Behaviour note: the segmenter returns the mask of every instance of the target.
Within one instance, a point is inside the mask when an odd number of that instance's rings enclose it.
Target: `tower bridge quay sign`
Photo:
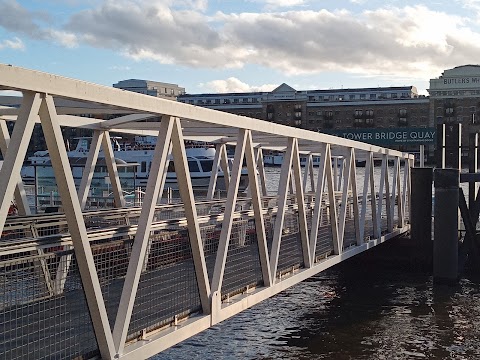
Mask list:
[[[326,131],[324,132],[326,133],[352,140],[360,141],[376,145],[384,146],[395,145],[423,145],[434,144],[436,129],[434,128],[379,128],[375,129],[350,129]]]

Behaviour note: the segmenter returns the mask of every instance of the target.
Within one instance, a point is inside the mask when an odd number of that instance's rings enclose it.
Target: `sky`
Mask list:
[[[298,90],[396,86],[416,86],[420,94],[428,95],[429,79],[439,77],[444,70],[463,65],[480,63],[480,0],[441,0],[428,2],[387,0],[140,0],[0,0],[0,63],[38,70],[108,86],[125,79],[144,79],[179,84],[190,94],[228,92],[270,91],[284,82]]]

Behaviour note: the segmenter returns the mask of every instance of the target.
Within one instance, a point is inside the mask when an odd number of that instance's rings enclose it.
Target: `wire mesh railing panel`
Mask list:
[[[222,285],[222,298],[229,294],[231,295],[242,292],[249,286],[254,286],[262,282],[262,277],[256,232],[254,219],[244,219],[240,220],[235,220],[232,225],[230,238],[225,267],[224,277]]]
[[[366,201],[365,217],[364,222],[364,237],[363,241],[367,241],[367,240],[375,238],[374,225],[374,221],[376,221],[377,220],[372,218],[373,214],[372,202],[372,198],[371,195],[368,195]],[[377,202],[376,197],[375,195],[375,200],[374,198],[375,203]],[[361,210],[361,200],[359,204]]]
[[[215,264],[216,256],[218,248],[220,235],[221,231],[221,223],[215,223],[217,224],[204,225],[200,227],[200,231],[202,240],[203,248],[207,270],[210,283],[211,283]]]
[[[31,223],[27,222],[20,222],[10,221],[7,219],[2,232],[0,239],[0,241],[5,240],[21,239],[26,238],[30,238],[34,236],[32,230]]]
[[[277,277],[280,277],[285,271],[289,271],[293,268],[298,268],[303,266],[303,258],[300,233],[299,231],[298,212],[290,209],[285,212],[283,228],[282,232],[277,271]]]
[[[345,221],[345,230],[343,246],[346,248],[356,244],[356,235],[355,222],[353,198],[347,199],[347,205]]]
[[[170,220],[178,219],[180,218],[184,218],[185,216],[185,211],[182,203],[179,205],[175,205],[163,206],[159,208],[158,207],[154,213],[154,216],[153,221]]]
[[[113,327],[116,316],[121,295],[125,276],[127,272],[128,264],[133,240],[127,237],[118,236],[107,240],[96,241],[91,244],[92,252],[107,312],[110,325]]]
[[[98,354],[97,345],[81,282],[73,250],[51,249],[42,255],[28,256],[11,260],[4,256],[0,261],[0,326],[2,330],[0,337],[0,354],[3,359],[58,359],[89,358]]]
[[[178,319],[200,310],[201,306],[191,247],[187,229],[153,232],[150,236],[149,244],[144,263],[144,268],[140,278],[128,334],[129,339],[141,337],[143,330],[147,332],[165,325],[173,323]]]
[[[315,258],[319,259],[329,255],[333,252],[333,237],[330,216],[329,205],[322,204],[320,212],[320,216],[319,227],[317,237],[317,242],[315,252]]]
[[[111,227],[124,226],[128,224],[127,220],[128,216],[125,211],[121,212],[110,213],[106,211],[100,212],[94,212],[91,214],[88,213],[84,214],[84,218],[85,224],[87,229],[91,230],[92,229],[99,229]]]

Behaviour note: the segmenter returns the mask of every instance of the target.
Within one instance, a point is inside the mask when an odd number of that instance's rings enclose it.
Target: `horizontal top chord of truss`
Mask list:
[[[297,138],[300,152],[318,152],[318,144],[323,143],[394,156],[407,158],[411,156],[397,151],[333,136],[272,123],[243,116],[236,115],[136,93],[32,70],[0,64],[0,89],[28,92],[46,93],[54,97],[60,124],[64,126],[79,127],[142,135],[157,135],[161,116],[171,116],[180,118],[185,139],[223,143],[236,142],[239,129],[247,129],[252,131],[253,142],[263,147],[286,148],[288,138]],[[21,98],[9,97],[0,97],[0,117],[7,120],[15,120]],[[77,116],[82,114],[110,114],[123,116],[108,120],[96,119]]]

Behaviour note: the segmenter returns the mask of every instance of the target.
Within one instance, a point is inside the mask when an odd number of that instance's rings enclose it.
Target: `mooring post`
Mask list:
[[[452,283],[458,281],[458,222],[459,218],[458,214],[459,194],[459,169],[435,169],[434,176],[435,195],[434,208],[434,229],[433,274],[435,282]]]
[[[423,265],[428,266],[431,270],[432,258],[432,196],[433,172],[433,168],[411,168],[411,202],[410,211],[411,239],[415,242],[417,253],[416,259]]]

